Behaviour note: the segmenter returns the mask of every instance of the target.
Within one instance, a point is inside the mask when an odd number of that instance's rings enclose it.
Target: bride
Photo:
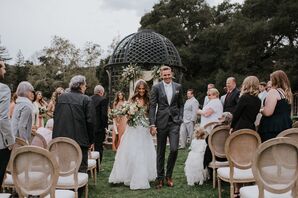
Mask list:
[[[123,184],[131,187],[129,188],[133,190],[140,189],[146,189],[150,188],[149,181],[154,181],[157,175],[156,170],[156,153],[154,145],[153,140],[148,127],[149,123],[147,117],[149,106],[149,88],[144,80],[138,80],[135,87],[134,94],[131,98],[130,103],[136,103],[140,109],[139,108],[138,115],[138,120],[130,120],[128,116],[128,124],[122,138],[116,154],[114,163],[112,171],[109,178],[109,183],[125,183]]]

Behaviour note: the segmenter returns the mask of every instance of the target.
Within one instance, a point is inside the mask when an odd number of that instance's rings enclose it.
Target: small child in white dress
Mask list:
[[[198,128],[195,132],[194,136],[195,136],[191,143],[190,150],[191,148],[191,150],[188,155],[187,159],[185,163],[185,167],[184,169],[187,180],[188,185],[192,186],[197,183],[201,186],[205,180],[206,181],[208,176],[208,172],[207,168],[205,169],[204,170],[203,162],[205,150],[207,145],[204,138],[205,134],[203,128]]]

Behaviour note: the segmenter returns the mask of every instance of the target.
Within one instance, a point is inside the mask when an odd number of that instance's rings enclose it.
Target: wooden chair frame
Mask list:
[[[40,140],[42,144],[41,147],[45,149],[47,149],[47,143],[45,139],[41,134],[37,133],[36,133],[32,140],[30,145],[39,146],[40,148],[40,145],[35,145],[34,142],[35,139],[39,139]]]

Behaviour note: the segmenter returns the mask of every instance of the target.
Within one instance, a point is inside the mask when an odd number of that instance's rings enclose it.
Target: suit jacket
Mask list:
[[[229,112],[233,114],[234,112],[239,99],[240,91],[238,88],[234,88],[236,89],[233,89],[231,93],[226,95],[223,107],[223,111],[225,112]]]
[[[0,83],[0,149],[3,149],[9,146],[10,145],[14,144],[14,139],[15,139],[11,129],[11,124],[9,119],[8,116],[10,101],[11,92],[8,86],[2,83]]]
[[[95,108],[95,116],[96,114],[95,121],[95,134],[96,136],[96,132],[100,130],[103,130],[108,127],[108,100],[106,97],[97,95],[92,95],[91,98],[93,102],[93,104]]]
[[[184,105],[183,120],[184,123],[195,122],[197,119],[197,112],[199,105],[199,103],[195,97],[193,97],[187,100],[186,101]]]
[[[182,121],[183,113],[183,104],[182,87],[179,83],[172,82],[173,95],[172,96],[171,102],[169,105],[167,98],[163,82],[161,82],[153,86],[150,95],[150,100],[149,119],[150,125],[154,125],[159,129],[163,129],[167,127],[167,124],[170,117],[172,119],[174,123],[180,124],[184,121]]]

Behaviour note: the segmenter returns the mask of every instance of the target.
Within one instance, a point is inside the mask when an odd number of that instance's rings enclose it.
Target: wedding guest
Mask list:
[[[11,93],[10,89],[7,85],[0,82],[0,135],[0,186],[1,188],[4,176],[10,156],[12,147],[15,141],[14,134],[13,136],[13,132],[11,129],[11,124],[8,116]],[[2,81],[6,72],[6,68],[4,63],[0,58],[0,81]]]
[[[52,139],[52,134],[54,122],[53,118],[52,118],[48,120],[45,126],[46,127],[41,127],[37,129],[36,133],[37,133],[43,136],[47,143],[48,144]]]
[[[249,129],[256,130],[254,122],[255,122],[256,118],[257,115],[260,110],[261,105],[261,101],[258,96],[259,92],[259,81],[257,77],[253,76],[249,76],[244,79],[244,80],[242,84],[240,96],[239,100],[237,104],[233,115],[233,119],[231,125],[231,131],[236,131],[240,129]]]
[[[104,96],[105,92],[104,87],[100,85],[96,85],[94,89],[94,94],[91,98],[93,102],[93,104],[95,108],[95,116],[94,137],[94,147],[95,151],[99,151],[100,153],[100,162],[102,162],[103,154],[103,144],[105,140],[106,130],[108,127],[108,114],[107,116],[108,110],[108,99]],[[99,171],[99,167],[97,166],[98,171]]]
[[[50,101],[47,107],[47,115],[51,118],[53,118],[53,115],[55,108],[57,97],[61,95],[63,92],[64,94],[64,89],[62,87],[58,87],[52,94]]]
[[[223,111],[226,112],[231,112],[233,114],[235,109],[238,102],[240,91],[236,86],[236,79],[233,77],[229,77],[228,79],[227,77],[226,83],[227,91],[227,95],[226,95],[223,107]]]
[[[221,102],[223,106],[224,104],[227,93],[227,89],[225,86],[223,89],[225,94],[220,97],[220,100]]]
[[[120,142],[126,128],[127,122],[127,118],[124,116],[117,116],[117,117],[113,119],[113,123],[112,142],[112,148],[115,152],[119,146]],[[119,109],[126,101],[125,97],[123,92],[120,91],[116,93],[113,105],[113,109]]]
[[[31,138],[32,126],[33,119],[32,117],[33,109],[33,105],[32,101],[34,100],[34,89],[33,87],[30,83],[26,81],[22,81],[18,86],[16,92],[18,98],[17,99],[12,118],[12,129],[15,134],[16,138],[17,137],[24,139],[28,144]]]
[[[269,139],[274,138],[282,131],[292,127],[292,123],[290,115],[291,114],[292,94],[290,83],[288,78],[285,72],[281,70],[277,70],[270,75],[270,80],[272,83],[272,87],[269,91],[265,101],[264,107],[260,111],[263,115],[261,119],[258,131],[261,137],[262,141],[265,141]]]
[[[209,101],[209,99],[207,95],[206,95],[204,99],[203,107],[205,107]],[[211,83],[207,85],[207,93],[211,88],[215,88],[215,85]]]
[[[205,107],[204,106],[202,110],[198,109],[197,114],[201,115],[201,121],[200,126],[203,127],[207,124],[211,122],[218,122],[218,120],[222,115],[223,111],[223,107],[218,97],[219,97],[219,93],[217,89],[213,88],[209,90],[207,94],[208,94],[209,101]],[[210,132],[209,130],[208,132]]]
[[[53,133],[52,138],[61,137],[67,137],[72,139],[76,141],[80,147],[82,152],[82,161],[80,167],[79,172],[87,173],[88,163],[88,150],[94,142],[94,120],[95,114],[93,105],[91,100],[88,96],[84,95],[85,91],[87,88],[86,80],[85,76],[77,75],[72,77],[69,84],[70,92],[61,94],[57,99],[54,114],[54,122]],[[82,194],[82,190],[80,187],[79,192],[79,198]]]
[[[262,109],[264,105],[264,101],[268,93],[266,90],[266,84],[267,86],[266,82],[260,82],[259,88],[259,92],[260,92],[258,95],[259,99],[260,97],[261,103],[261,107]],[[262,116],[263,115],[259,112],[256,119],[255,124],[256,128],[258,127]]]
[[[268,81],[266,87],[266,91],[269,92],[272,87],[272,81],[270,81],[272,80]]]
[[[16,102],[17,97],[16,93],[13,93],[11,97],[11,99],[9,109],[9,119],[13,118],[12,117],[12,116]]]
[[[187,140],[189,137],[190,141],[191,141],[194,129],[194,126],[197,119],[197,112],[199,105],[199,103],[194,96],[193,89],[189,89],[187,92],[187,99],[184,105],[183,120],[183,122],[180,127],[180,142],[181,144],[180,149],[184,149],[186,146]]]
[[[40,91],[36,91],[35,94],[35,99],[33,103],[33,126],[34,126],[38,129],[40,127],[44,127],[44,116],[46,115],[47,107],[48,104],[46,102],[43,98],[42,92]]]
[[[205,134],[205,133],[204,129],[200,127],[200,128],[196,130],[195,134],[195,138],[192,140],[190,148],[190,152],[188,154],[187,160],[186,160],[184,169],[187,180],[188,185],[192,186],[197,183],[197,184],[202,185],[204,181],[206,181],[208,176],[208,172],[207,168],[204,168],[203,163],[204,156],[205,150],[207,145],[204,138]]]

